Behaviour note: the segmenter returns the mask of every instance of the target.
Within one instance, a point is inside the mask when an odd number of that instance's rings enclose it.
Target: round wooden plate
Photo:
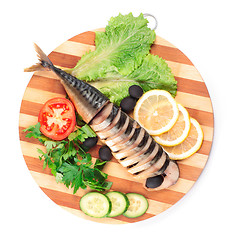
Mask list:
[[[156,54],[165,59],[172,70],[178,83],[178,92],[176,98],[177,101],[186,107],[191,117],[196,118],[201,125],[204,132],[204,141],[199,151],[189,158],[178,162],[180,170],[180,177],[177,183],[173,186],[167,189],[156,192],[150,192],[144,189],[141,183],[136,182],[130,174],[114,159],[105,166],[104,171],[109,175],[108,180],[113,182],[112,190],[120,191],[125,193],[132,192],[136,192],[144,195],[149,200],[149,207],[147,211],[143,216],[133,219],[122,216],[111,218],[107,218],[97,219],[89,217],[82,213],[79,208],[79,199],[89,190],[84,190],[80,189],[74,196],[71,189],[67,189],[62,183],[56,183],[54,176],[50,174],[50,169],[43,170],[43,164],[38,158],[37,148],[44,149],[37,140],[30,138],[25,138],[26,134],[21,131],[25,128],[37,123],[37,117],[40,109],[47,100],[54,97],[65,96],[65,91],[59,81],[57,76],[51,72],[36,72],[32,77],[26,89],[23,97],[20,111],[19,126],[19,130],[22,152],[29,171],[43,192],[54,202],[66,210],[82,218],[103,223],[120,224],[136,222],[156,216],[173,205],[183,197],[191,188],[198,178],[204,168],[208,158],[212,143],[214,126],[212,105],[207,88],[201,76],[190,60],[178,49],[170,43],[158,36],[151,49],[151,54]],[[82,55],[86,52],[95,49],[94,38],[95,40],[95,31],[88,31],[74,37],[65,42],[54,50],[49,56],[51,60],[56,66],[70,68],[74,67]],[[100,145],[99,144],[91,150],[92,157],[97,158]],[[104,31],[104,29],[100,29],[96,31]]]

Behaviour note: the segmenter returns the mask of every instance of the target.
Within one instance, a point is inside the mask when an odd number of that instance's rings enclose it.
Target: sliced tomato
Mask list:
[[[64,98],[54,98],[49,100],[45,103],[41,109],[38,118],[39,123],[40,122],[41,126],[40,131],[46,136],[54,140],[60,140],[64,139],[73,131],[76,124],[75,110],[73,105],[68,99]]]

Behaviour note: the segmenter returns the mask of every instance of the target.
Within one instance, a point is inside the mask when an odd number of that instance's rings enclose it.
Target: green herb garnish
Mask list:
[[[98,158],[94,164],[92,161],[92,157],[82,145],[82,141],[83,142],[89,137],[95,137],[96,135],[90,127],[86,124],[81,127],[77,129],[69,135],[67,139],[60,141],[54,141],[50,139],[43,135],[40,131],[40,123],[29,127],[23,130],[24,132],[28,132],[26,137],[30,138],[32,137],[39,140],[46,148],[45,152],[40,149],[36,149],[40,155],[39,154],[39,159],[43,161],[43,170],[47,167],[50,168],[51,172],[55,177],[57,182],[61,182],[65,184],[69,189],[69,187],[73,188],[73,193],[75,194],[79,188],[85,189],[88,185],[92,189],[99,191],[109,190],[113,182],[107,182],[107,174],[102,172],[101,169],[105,162],[101,161]]]

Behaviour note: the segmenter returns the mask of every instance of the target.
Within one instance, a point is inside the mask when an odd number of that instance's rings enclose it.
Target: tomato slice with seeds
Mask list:
[[[38,120],[39,121],[41,125],[40,130],[44,135],[54,140],[62,140],[64,139],[73,131],[76,124],[75,110],[73,105],[68,99],[62,98],[54,98],[49,100],[44,104],[39,113]]]

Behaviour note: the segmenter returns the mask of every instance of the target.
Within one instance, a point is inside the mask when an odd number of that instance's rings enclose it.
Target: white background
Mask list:
[[[0,203],[0,239],[77,239],[81,238],[90,239],[171,239],[234,239],[233,226],[234,203],[233,186],[233,173],[234,165],[233,142],[234,110],[233,106],[234,80],[234,37],[233,32],[234,18],[232,1],[224,0],[220,1],[198,0],[194,1],[172,0],[135,1],[125,0],[94,1],[88,0],[78,1],[43,1],[12,1],[1,1],[0,12],[1,35],[0,39],[1,99],[1,113],[0,122],[1,143],[0,188],[1,192]],[[96,223],[81,219],[65,211],[55,204],[42,192],[29,173],[21,153],[18,137],[18,119],[21,100],[26,86],[30,79],[31,75],[23,72],[24,68],[29,66],[36,61],[35,53],[33,49],[33,42],[37,43],[46,53],[50,53],[53,49],[71,37],[88,30],[104,27],[111,16],[115,16],[120,12],[124,14],[131,12],[138,17],[139,12],[155,14],[159,23],[156,33],[179,48],[193,62],[205,81],[212,99],[215,116],[215,132],[212,150],[207,164],[202,174],[192,189],[175,205],[158,216],[145,221],[134,224],[120,225],[109,225]]]

